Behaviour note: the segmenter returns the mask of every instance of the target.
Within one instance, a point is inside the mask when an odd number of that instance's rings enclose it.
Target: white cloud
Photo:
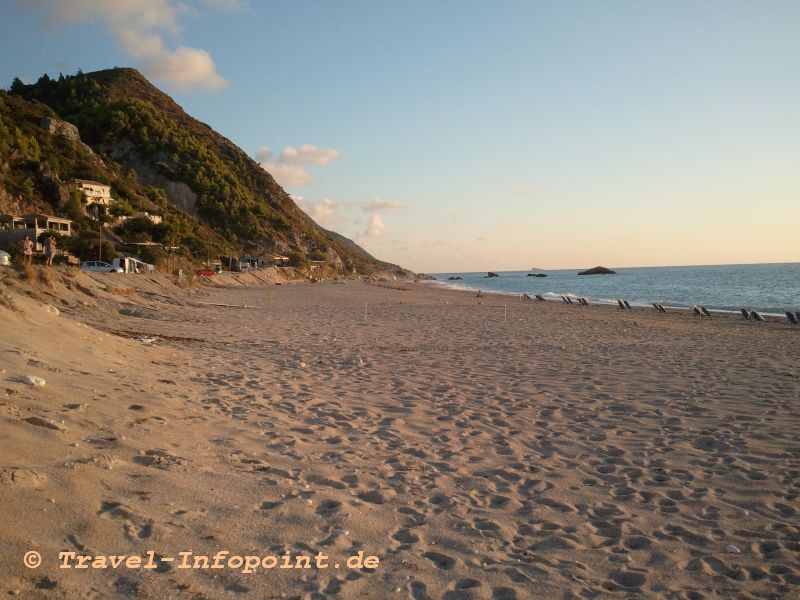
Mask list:
[[[317,165],[327,165],[339,155],[337,150],[330,148],[320,148],[316,146],[307,144],[296,147],[286,146],[276,160],[271,149],[265,146],[260,148],[255,157],[262,167],[272,175],[278,183],[284,187],[300,187],[315,182],[314,177],[302,165],[310,164]]]
[[[279,157],[279,161],[288,164],[305,164],[328,165],[339,156],[339,152],[331,148],[321,148],[309,144],[305,144],[298,147],[294,147],[288,146],[283,149]]]
[[[303,168],[279,163],[261,163],[262,168],[272,175],[275,180],[283,187],[300,187],[314,183],[315,180],[311,174]]]
[[[359,239],[365,240],[371,238],[376,238],[381,236],[386,231],[386,227],[381,218],[378,214],[372,214],[365,229]]]
[[[255,160],[260,163],[263,162],[271,162],[273,158],[273,153],[270,148],[266,147],[267,146],[263,146],[255,153]]]
[[[171,50],[167,47],[159,31],[166,32],[173,35],[179,33],[178,14],[187,10],[186,5],[168,0],[73,0],[66,2],[59,0],[32,0],[24,6],[34,6],[44,10],[56,25],[89,22],[99,20],[104,22],[128,55],[133,58],[147,75],[167,82],[178,89],[199,89],[218,90],[226,86],[228,82],[218,74],[212,57],[206,50],[184,46]]]
[[[385,210],[400,210],[406,208],[405,204],[398,202],[384,200],[378,197],[374,197],[371,201],[364,205],[364,210],[371,212]]]
[[[328,197],[323,198],[321,201],[316,203],[310,202],[301,196],[292,196],[293,199],[302,210],[317,223],[325,227],[329,227],[335,224],[337,217],[337,204]]]

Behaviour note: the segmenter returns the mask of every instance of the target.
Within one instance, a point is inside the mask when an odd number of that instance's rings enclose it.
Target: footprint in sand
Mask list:
[[[647,577],[646,572],[629,570],[619,570],[611,573],[610,577],[613,582],[617,586],[626,590],[637,589],[644,585],[647,581]]]
[[[163,450],[147,450],[143,455],[135,456],[132,460],[138,464],[150,467],[166,470],[176,466],[185,466],[187,459],[171,454]]]
[[[420,539],[418,535],[412,531],[408,529],[402,529],[392,535],[392,538],[399,542],[407,547],[416,543],[419,542]]]
[[[455,566],[456,560],[448,555],[433,551],[427,551],[423,556],[432,562],[433,562],[437,569],[449,571]]]
[[[129,540],[133,541],[137,539],[147,539],[153,536],[153,521],[145,519],[137,515],[121,503],[112,501],[105,501],[101,506],[97,513],[100,517],[121,521],[126,535]]]
[[[342,503],[338,501],[330,499],[326,499],[318,506],[315,512],[319,515],[323,517],[328,518],[338,513],[342,506]]]

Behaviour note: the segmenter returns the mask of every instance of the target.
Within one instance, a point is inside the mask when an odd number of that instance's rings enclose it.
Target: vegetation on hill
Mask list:
[[[228,254],[281,252],[300,264],[311,260],[325,260],[340,271],[366,272],[398,266],[378,261],[348,239],[321,228],[298,208],[288,194],[254,160],[227,139],[185,113],[172,99],[149,83],[137,70],[120,68],[51,79],[46,75],[30,86],[15,79],[8,92],[0,92],[0,185],[9,197],[32,207],[47,201],[52,212],[78,217],[78,229],[92,227],[82,219],[78,198],[65,198],[64,185],[77,177],[109,183],[118,202],[113,211],[120,215],[144,210],[164,217],[158,226],[140,219],[126,221],[116,232],[128,241],[155,241],[181,247],[183,252],[197,256]],[[41,128],[42,117],[56,118],[78,126],[80,140]]]

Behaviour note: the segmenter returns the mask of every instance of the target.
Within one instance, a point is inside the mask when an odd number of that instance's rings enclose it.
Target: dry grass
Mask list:
[[[54,287],[52,270],[49,268],[41,268],[38,272],[38,281],[44,285],[50,288]]]
[[[0,288],[0,306],[12,311],[17,311],[18,308],[14,300],[8,292],[4,289]]]
[[[115,295],[126,296],[130,297],[136,295],[136,291],[131,288],[119,288],[111,286],[106,286],[104,289],[107,293]]]
[[[37,274],[35,269],[32,265],[28,264],[22,264],[19,269],[19,278],[28,283],[32,283],[36,280]]]
[[[202,287],[201,278],[196,275],[192,275],[188,276],[184,276],[183,278],[177,277],[174,278],[173,281],[176,286],[183,288],[197,288]]]
[[[80,273],[80,269],[72,266],[66,266],[64,270],[64,272],[67,277],[74,278]]]

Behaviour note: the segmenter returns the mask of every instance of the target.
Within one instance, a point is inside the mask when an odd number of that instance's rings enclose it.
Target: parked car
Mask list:
[[[99,272],[111,272],[120,273],[124,271],[119,267],[114,266],[108,263],[100,261],[87,261],[82,263],[80,269],[84,271]]]
[[[4,251],[0,251],[0,266],[10,266],[11,264],[11,259],[10,254]]]
[[[212,270],[207,268],[205,269],[200,269],[197,271],[197,275],[203,277],[212,277],[216,275],[218,273],[214,270]]]

